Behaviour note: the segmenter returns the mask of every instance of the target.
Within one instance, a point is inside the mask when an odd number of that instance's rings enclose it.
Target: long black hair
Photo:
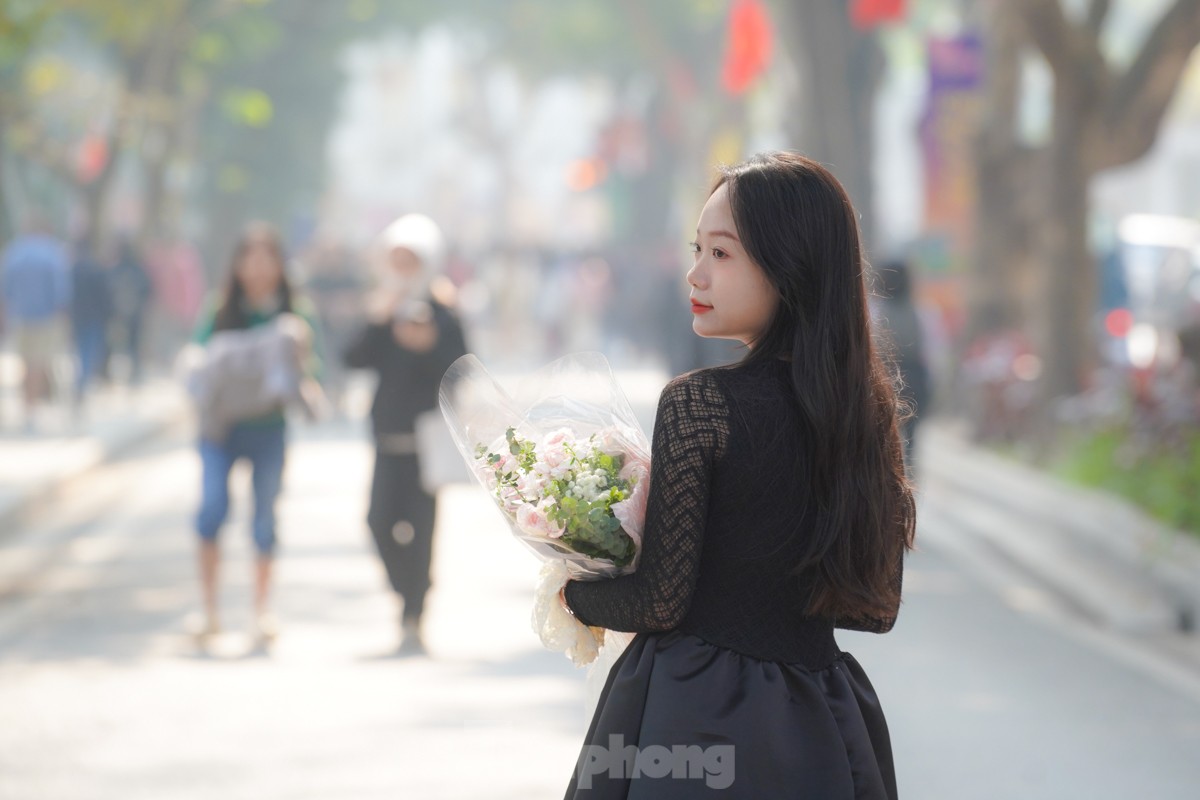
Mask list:
[[[228,265],[221,303],[216,313],[214,324],[214,331],[243,329],[249,326],[249,318],[244,288],[238,276],[238,268],[249,249],[258,246],[266,246],[279,266],[281,278],[278,293],[280,312],[291,312],[293,308],[293,289],[287,274],[288,259],[281,237],[272,225],[262,222],[252,222],[245,227],[234,248]]]
[[[864,260],[854,209],[841,184],[821,164],[794,153],[774,152],[757,155],[739,165],[723,168],[713,190],[725,184],[737,232],[748,253],[777,290],[780,300],[766,329],[754,343],[742,363],[787,358],[809,454],[806,481],[816,508],[796,573],[816,568],[820,573],[807,613],[833,617],[890,616],[898,604],[897,565],[915,540],[915,505],[904,467],[894,386],[871,336]]]

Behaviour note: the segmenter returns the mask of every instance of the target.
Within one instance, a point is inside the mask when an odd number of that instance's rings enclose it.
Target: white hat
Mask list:
[[[435,274],[441,271],[445,252],[445,242],[441,231],[437,224],[428,216],[414,213],[401,216],[381,232],[379,239],[380,245],[387,251],[402,247],[412,251],[422,263],[422,273]]]

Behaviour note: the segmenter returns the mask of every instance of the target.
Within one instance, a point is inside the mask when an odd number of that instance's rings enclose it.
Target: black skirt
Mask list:
[[[613,666],[601,695],[565,797],[570,798],[631,798],[661,800],[702,797],[743,798],[758,800],[896,800],[897,796],[889,733],[879,700],[864,671],[852,655],[842,650],[828,666],[818,670],[750,657],[679,631],[660,634],[639,634]]]

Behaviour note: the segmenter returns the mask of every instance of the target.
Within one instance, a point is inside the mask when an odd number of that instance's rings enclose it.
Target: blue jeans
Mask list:
[[[233,465],[243,457],[251,463],[254,498],[253,535],[255,546],[260,555],[272,555],[275,547],[275,504],[282,487],[285,447],[285,428],[280,424],[260,426],[235,425],[223,443],[201,439],[199,449],[202,465],[202,500],[196,523],[198,533],[204,541],[215,541],[228,512],[229,504],[228,476]]]
[[[79,363],[76,379],[76,397],[82,398],[93,379],[99,372],[103,363],[107,343],[106,338],[106,327],[102,324],[87,324],[76,330],[75,335]]]

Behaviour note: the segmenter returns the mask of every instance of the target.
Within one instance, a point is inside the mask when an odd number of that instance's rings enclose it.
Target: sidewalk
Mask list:
[[[299,800],[303,798],[519,799],[562,796],[586,729],[585,672],[540,645],[528,622],[538,563],[510,534],[486,493],[472,486],[448,486],[441,493],[433,584],[424,624],[428,658],[396,658],[398,611],[364,522],[373,454],[362,421],[331,420],[317,426],[296,425],[279,509],[280,553],[274,597],[282,634],[270,650],[255,647],[250,637],[253,549],[248,531],[249,475],[235,475],[230,521],[222,533],[221,605],[223,632],[203,651],[186,634],[186,619],[198,608],[192,520],[200,469],[187,436],[177,429],[114,468],[95,471],[117,499],[98,514],[64,503],[71,545],[36,576],[35,586],[12,597],[0,618],[0,703],[8,723],[0,727],[0,797],[93,800],[168,798],[175,800]],[[41,542],[22,542],[1,552],[28,564]],[[75,516],[87,514],[86,526],[73,525]]]
[[[1193,632],[1200,609],[1200,540],[1156,521],[1120,498],[1073,484],[972,445],[949,426],[935,422],[921,429],[920,478],[937,512],[949,518],[960,537],[975,537],[999,556],[1100,625],[1111,629],[1140,634]]]
[[[118,386],[99,388],[87,405],[81,420],[72,421],[66,409],[53,408],[40,415],[37,427],[30,431],[8,427],[0,431],[0,542],[18,530],[22,516],[36,504],[52,500],[70,482],[140,443],[148,440],[185,417],[187,410],[186,398],[175,381],[163,378],[150,381],[136,388]],[[4,397],[6,409],[14,407],[15,397]]]

